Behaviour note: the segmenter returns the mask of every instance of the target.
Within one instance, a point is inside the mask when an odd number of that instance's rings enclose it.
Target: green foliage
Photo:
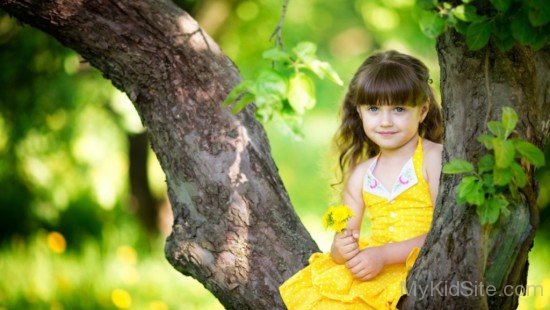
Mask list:
[[[490,8],[474,1],[464,0],[457,5],[450,2],[442,2],[427,0],[417,0],[416,5],[426,11],[419,18],[420,29],[429,37],[434,38],[440,35],[447,27],[454,28],[464,35],[469,49],[474,51],[482,48],[492,41],[501,51],[508,51],[517,43],[531,47],[537,50],[548,44],[550,36],[550,6],[544,4],[545,0],[490,0]]]
[[[254,79],[242,81],[230,92],[222,104],[226,107],[233,104],[232,112],[236,114],[253,101],[256,106],[255,115],[261,122],[266,123],[276,117],[283,120],[295,135],[302,136],[301,131],[297,125],[305,111],[312,109],[316,104],[315,87],[310,74],[322,79],[327,78],[340,86],[344,83],[332,68],[329,63],[319,60],[316,55],[317,46],[310,42],[302,42],[291,48],[293,52],[289,53],[278,47],[264,51],[262,55],[264,59],[271,60],[274,68],[264,70]],[[275,65],[280,63],[280,68]]]
[[[527,175],[517,160],[524,160],[538,168],[545,165],[544,153],[531,143],[517,138],[509,139],[510,135],[514,130],[518,120],[517,115],[513,109],[505,107],[502,114],[502,120],[489,122],[488,127],[492,135],[480,135],[478,139],[487,149],[493,150],[492,154],[487,154],[481,157],[477,163],[477,171],[474,164],[462,159],[453,159],[443,167],[443,173],[450,174],[465,174],[457,188],[457,202],[475,205],[481,224],[494,224],[498,219],[501,212],[506,217],[509,213],[507,207],[510,203],[507,197],[518,199],[518,188],[524,187],[527,183]]]
[[[73,251],[70,247],[70,236],[64,235],[60,238],[67,238],[67,249],[59,250],[49,237],[49,231],[39,230],[26,240],[15,239],[0,246],[0,272],[2,276],[0,283],[0,304],[3,309],[224,309],[218,300],[199,282],[191,277],[181,275],[167,262],[163,251],[165,238],[156,238],[150,241],[136,221],[121,223],[103,231],[105,237],[99,240],[89,238],[81,241],[81,251]]]

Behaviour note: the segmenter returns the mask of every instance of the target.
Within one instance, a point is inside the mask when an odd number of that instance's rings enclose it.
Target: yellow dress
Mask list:
[[[367,281],[355,279],[344,264],[336,264],[328,253],[313,253],[309,259],[309,265],[292,276],[278,288],[286,307],[291,310],[298,309],[395,309],[399,298],[406,293],[405,286],[407,273],[414,263],[420,249],[416,247],[409,253],[406,263],[386,265],[375,278]],[[397,181],[391,191],[386,190],[372,173],[378,160],[378,155],[369,168],[364,178],[362,194],[365,206],[364,219],[367,217],[371,225],[370,235],[359,237],[359,248],[383,245],[387,243],[403,241],[427,233],[430,228],[433,212],[429,186],[422,173],[422,139],[420,138],[412,158],[404,165]]]

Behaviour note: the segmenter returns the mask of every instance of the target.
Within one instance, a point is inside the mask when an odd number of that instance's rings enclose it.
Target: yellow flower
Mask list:
[[[346,228],[346,224],[348,223],[344,222],[335,222],[332,227],[336,232],[340,232]]]
[[[338,205],[329,207],[325,214],[323,216],[323,226],[325,229],[329,228],[337,232],[340,232],[346,228],[347,222],[350,218],[354,216],[353,211],[346,205]]]
[[[353,213],[346,205],[342,205],[334,208],[332,215],[333,220],[336,222],[346,221],[348,218],[352,217]]]

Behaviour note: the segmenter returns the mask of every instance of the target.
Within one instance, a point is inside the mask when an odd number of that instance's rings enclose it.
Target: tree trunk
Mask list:
[[[86,1],[0,0],[1,7],[21,21],[43,30],[80,54],[130,97],[148,131],[151,144],[167,177],[169,197],[174,213],[173,231],[166,241],[166,257],[177,270],[202,282],[228,309],[263,309],[284,307],[277,288],[283,281],[305,265],[310,255],[319,249],[295,213],[271,155],[265,131],[253,116],[253,105],[236,116],[220,105],[228,92],[241,78],[233,64],[190,16],[169,1],[142,0],[125,2],[105,0]]]
[[[528,266],[527,255],[532,246],[538,222],[538,210],[536,204],[537,185],[534,180],[533,170],[528,170],[528,184],[522,191],[523,204],[509,206],[510,216],[501,219],[487,232],[479,223],[474,206],[455,204],[455,191],[461,177],[445,176],[442,180],[431,229],[420,255],[407,280],[408,297],[403,302],[403,309],[438,309],[442,308],[465,309],[512,309],[518,306],[518,295],[507,296],[506,292],[501,296],[481,296],[480,290],[492,285],[497,292],[502,292],[506,285],[520,287],[526,284]],[[487,120],[500,120],[502,108],[506,106],[514,108],[520,116],[516,130],[518,136],[542,147],[549,134],[550,82],[549,75],[550,51],[548,47],[537,52],[518,46],[505,54],[491,45],[477,52],[468,51],[463,37],[454,31],[448,31],[437,39],[437,48],[441,73],[442,101],[445,125],[444,163],[455,157],[475,161],[486,153],[485,149],[475,138],[486,130]]]
[[[229,309],[267,309],[284,307],[278,293],[278,286],[307,263],[309,256],[318,249],[293,210],[272,158],[264,130],[253,117],[253,106],[248,107],[236,116],[219,106],[226,94],[240,79],[237,70],[210,38],[187,14],[166,0],[138,0],[124,2],[109,0],[72,1],[18,0],[0,0],[1,7],[20,20],[44,31],[78,52],[130,97],[148,131],[151,144],[167,177],[169,196],[174,214],[173,230],[166,243],[166,257],[176,269],[199,280]],[[506,54],[490,49],[474,53],[467,51],[462,39],[451,32],[439,38],[438,47],[440,59],[446,129],[445,157],[477,158],[481,153],[480,144],[470,142],[483,130],[487,111],[492,118],[499,115],[501,106],[508,105],[516,108],[521,117],[518,129],[520,135],[540,146],[548,133],[548,113],[542,113],[548,106],[548,50],[535,53],[521,47]],[[511,207],[512,216],[497,225],[488,241],[489,261],[486,273],[482,257],[481,229],[472,207],[454,205],[454,192],[459,178],[445,178],[441,187],[432,229],[408,282],[410,293],[413,282],[420,286],[433,281],[482,281],[486,275],[494,283],[525,283],[527,251],[531,248],[537,221],[537,210],[534,203],[536,186],[530,173],[530,184],[524,193],[525,205]],[[423,297],[410,295],[405,301],[405,306],[417,308],[473,308],[493,306],[511,307],[517,304],[517,298],[489,298],[434,296]]]

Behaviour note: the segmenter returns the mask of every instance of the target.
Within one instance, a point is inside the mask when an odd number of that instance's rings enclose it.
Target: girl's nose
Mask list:
[[[385,111],[384,110],[381,114],[381,126],[386,126],[384,127],[391,126],[393,125],[393,124],[391,116],[391,112]]]

